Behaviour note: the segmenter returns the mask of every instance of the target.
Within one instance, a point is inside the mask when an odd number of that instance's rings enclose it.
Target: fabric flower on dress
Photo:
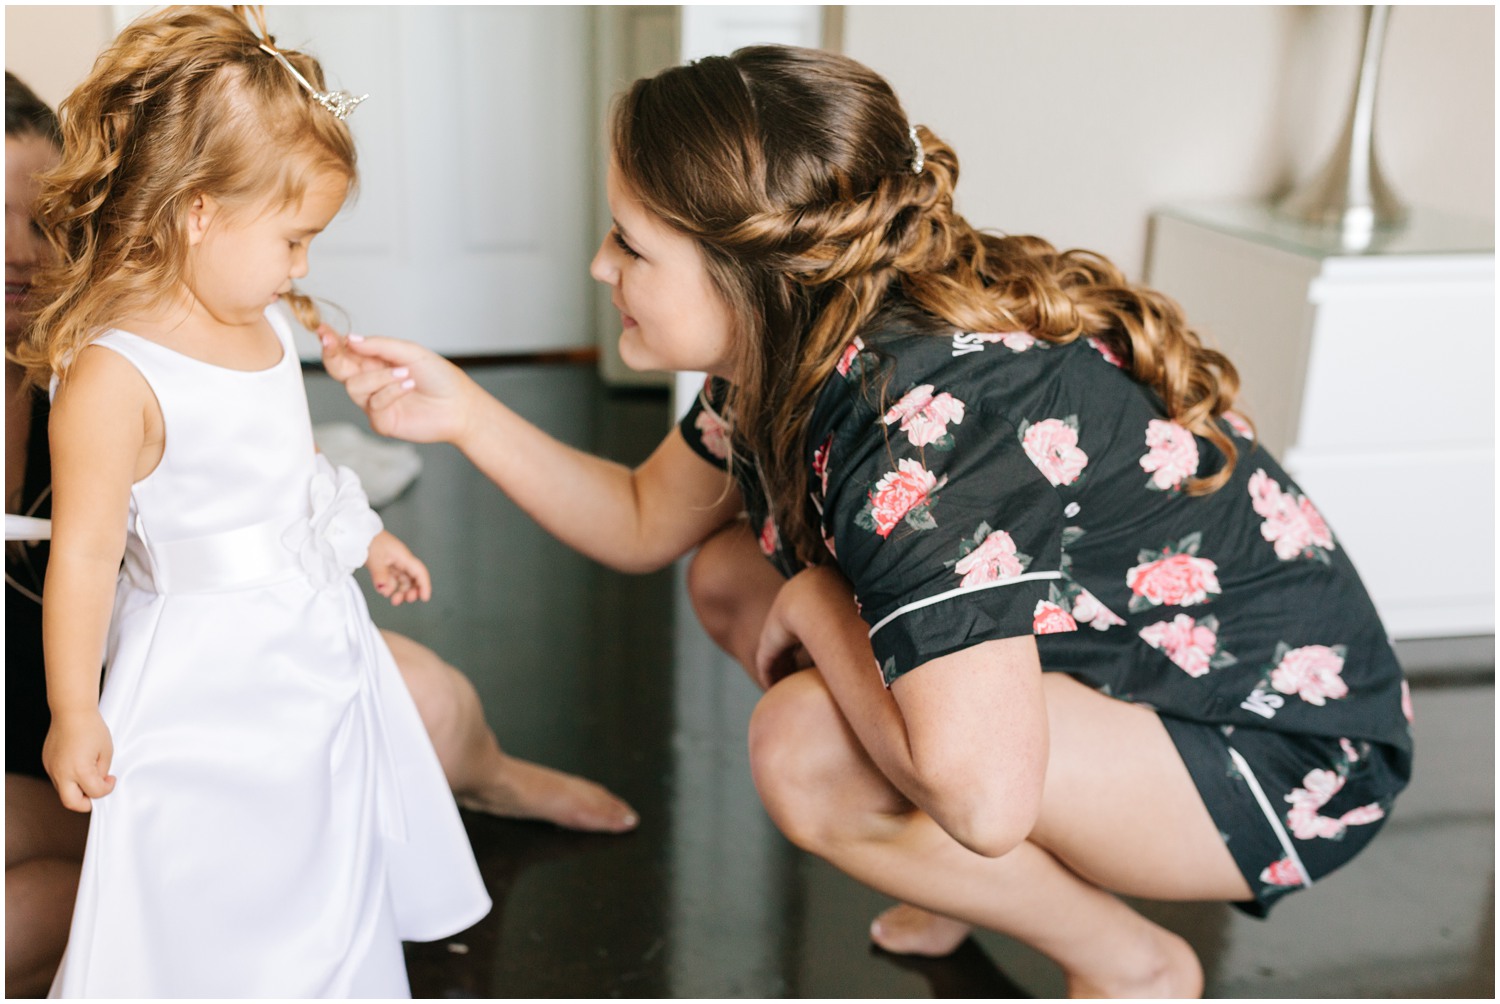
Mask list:
[[[952,449],[954,439],[948,431],[948,424],[962,424],[965,412],[965,403],[946,392],[934,394],[934,385],[924,384],[909,390],[884,416],[885,425],[890,425],[899,421],[901,431],[906,432],[912,445],[919,447],[933,445],[939,449]]]
[[[1199,452],[1195,438],[1187,429],[1173,422],[1153,418],[1149,423],[1144,437],[1148,451],[1139,461],[1141,468],[1152,475],[1146,486],[1153,490],[1163,491],[1179,489],[1183,481],[1197,473],[1199,462]]]
[[[1138,555],[1139,564],[1127,571],[1126,582],[1133,592],[1129,607],[1130,612],[1137,613],[1155,606],[1168,605],[1187,606],[1208,602],[1210,595],[1223,592],[1217,578],[1217,563],[1197,556],[1202,534],[1194,532],[1173,547],[1168,547],[1159,552],[1143,550]]]
[[[1293,836],[1301,840],[1341,838],[1350,825],[1365,825],[1384,819],[1384,809],[1376,802],[1352,809],[1338,817],[1320,815],[1318,810],[1330,801],[1345,784],[1345,775],[1333,770],[1315,769],[1305,776],[1302,787],[1293,789],[1284,799],[1293,805],[1285,817]]]
[[[885,539],[903,521],[914,529],[922,530],[933,529],[938,525],[929,510],[946,478],[940,479],[915,460],[902,458],[898,462],[898,470],[884,475],[876,484],[865,506],[856,518],[856,525],[873,531]]]
[[[963,576],[959,588],[971,588],[1021,575],[1031,560],[1028,555],[1018,553],[1014,541],[1005,530],[992,531],[987,523],[981,523],[972,540],[966,541],[961,549],[961,557],[951,564],[955,573]]]
[[[1348,687],[1341,675],[1344,662],[1345,646],[1311,645],[1293,649],[1278,648],[1278,662],[1270,674],[1270,684],[1280,693],[1297,695],[1310,704],[1323,707],[1327,700],[1335,700],[1348,695]]]
[[[371,508],[357,475],[347,467],[336,468],[320,453],[315,456],[316,470],[310,484],[311,515],[306,519],[299,519],[283,533],[283,544],[296,553],[313,586],[321,590],[366,563],[370,541],[384,528],[381,519]]]
[[[1401,706],[1405,719],[1409,725],[1414,723],[1414,711],[1409,684],[1404,678],[1401,683]]]
[[[1303,557],[1329,562],[1328,552],[1336,547],[1329,528],[1320,513],[1305,496],[1288,491],[1284,492],[1276,481],[1268,476],[1262,468],[1249,478],[1248,488],[1254,510],[1264,518],[1261,529],[1262,538],[1273,544],[1278,558],[1285,561]]]
[[[697,416],[694,423],[701,435],[701,440],[706,450],[715,457],[722,460],[730,456],[730,429],[724,419],[710,409],[705,407]]]
[[[1071,485],[1079,479],[1090,458],[1078,447],[1079,437],[1077,416],[1073,415],[1063,419],[1052,418],[1033,423],[1023,421],[1017,430],[1027,456],[1054,486]]]

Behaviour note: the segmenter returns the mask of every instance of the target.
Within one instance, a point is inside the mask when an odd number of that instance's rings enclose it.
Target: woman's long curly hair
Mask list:
[[[86,80],[60,104],[62,159],[42,177],[36,217],[54,252],[53,261],[38,275],[34,293],[42,305],[15,355],[36,381],[63,375],[85,345],[115,321],[168,304],[187,278],[186,219],[196,196],[210,195],[232,213],[257,209],[270,200],[273,209],[299,202],[314,179],[326,170],[343,174],[352,188],[357,176],[354,142],[347,126],[314,101],[262,44],[274,46],[260,8],[174,7],[136,20],[99,56]],[[326,89],[320,64],[308,54],[280,51],[318,90]],[[294,293],[285,297],[302,323],[315,328],[319,318],[310,298]]]
[[[1040,238],[980,233],[953,210],[958,164],[953,150],[924,127],[916,129],[926,161],[916,174],[908,118],[887,82],[868,68],[841,55],[795,47],[755,46],[670,69],[638,82],[615,104],[611,152],[620,175],[644,206],[701,246],[709,273],[735,321],[730,400],[736,457],[753,456],[761,466],[779,533],[804,563],[827,559],[808,497],[807,427],[818,393],[851,340],[888,311],[921,312],[950,330],[985,332],[1024,331],[1058,345],[1096,336],[1118,356],[1135,379],[1157,391],[1170,418],[1213,443],[1227,460],[1214,474],[1188,482],[1191,494],[1211,493],[1228,480],[1237,448],[1215,419],[1230,407],[1238,388],[1238,373],[1225,356],[1202,345],[1173,300],[1129,282],[1111,262],[1089,251],[1059,251]]]

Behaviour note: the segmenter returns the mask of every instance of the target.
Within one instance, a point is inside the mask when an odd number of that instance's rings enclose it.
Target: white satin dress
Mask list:
[[[113,737],[116,789],[94,803],[70,940],[51,995],[77,997],[410,997],[400,941],[444,938],[477,922],[491,907],[456,807],[417,711],[352,575],[380,526],[352,472],[333,468],[315,452],[300,365],[286,321],[274,307],[267,314],[284,347],[279,364],[253,373],[215,367],[126,332],[111,331],[95,341],[131,361],[153,389],[165,422],[165,451],[158,468],[131,488],[126,558],[117,589],[100,709]]]

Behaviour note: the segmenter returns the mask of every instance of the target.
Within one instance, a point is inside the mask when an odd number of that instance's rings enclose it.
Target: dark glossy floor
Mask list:
[[[755,690],[706,640],[685,605],[679,568],[640,578],[616,575],[580,558],[542,533],[448,447],[423,447],[424,474],[382,514],[433,570],[437,593],[429,605],[394,609],[375,598],[376,621],[413,635],[468,672],[485,699],[488,716],[507,751],[596,778],[632,802],[643,818],[638,832],[622,837],[571,834],[543,825],[464,815],[496,908],[482,923],[446,942],[409,946],[413,990],[418,997],[1052,997],[1062,992],[1060,976],[1045,960],[997,935],[982,934],[946,960],[907,961],[871,950],[865,934],[868,922],[888,901],[792,847],[769,825],[750,781],[743,738]],[[1222,905],[1142,905],[1142,909],[1191,940],[1205,961],[1211,997],[1494,997],[1495,764],[1493,638],[1463,642],[1404,646],[1413,673],[1419,749],[1416,781],[1364,857],[1311,892],[1282,902],[1269,922],[1251,920]],[[486,367],[475,374],[513,407],[567,441],[633,464],[649,453],[669,421],[665,395],[606,392],[588,366]],[[326,377],[310,377],[315,421],[361,420]]]

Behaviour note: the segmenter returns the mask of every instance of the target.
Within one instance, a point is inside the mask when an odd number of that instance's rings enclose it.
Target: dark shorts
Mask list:
[[[1362,741],[1280,733],[1268,730],[1193,722],[1163,714],[1162,719],[1226,844],[1253,893],[1254,900],[1233,904],[1250,914],[1262,918],[1283,895],[1311,885],[1355,856],[1381,827],[1406,779],[1395,769],[1386,747]]]

